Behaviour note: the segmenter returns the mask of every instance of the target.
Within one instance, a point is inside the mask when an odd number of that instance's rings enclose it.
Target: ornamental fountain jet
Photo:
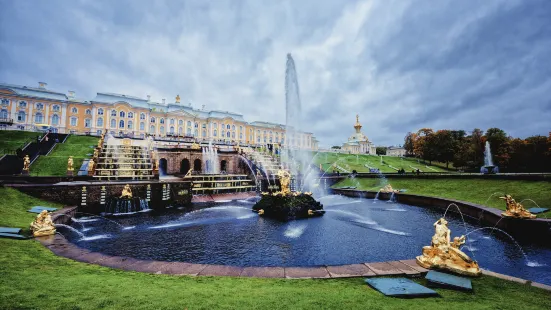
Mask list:
[[[203,147],[202,150],[202,155],[205,160],[206,160],[204,173],[207,174],[218,174],[220,173],[218,165],[219,161],[218,152],[216,148],[212,146],[212,141],[209,141],[208,147]]]

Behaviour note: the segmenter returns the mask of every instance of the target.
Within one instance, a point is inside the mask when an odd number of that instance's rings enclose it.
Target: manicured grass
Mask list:
[[[0,239],[0,309],[96,309],[100,308],[119,309],[341,309],[513,309],[551,309],[551,299],[548,292],[532,287],[485,276],[473,280],[474,294],[436,288],[441,298],[403,299],[385,297],[367,286],[361,278],[346,279],[293,280],[220,277],[196,277],[159,275],[122,271],[78,262],[56,256],[34,240],[20,240]],[[0,196],[5,197],[0,216],[0,224],[6,226],[28,225],[34,216],[23,212],[37,201],[12,189],[0,188]],[[418,283],[425,284],[424,280],[418,279]],[[5,211],[6,207],[15,211]]]
[[[476,179],[408,179],[388,178],[387,181],[395,189],[407,189],[407,194],[416,194],[455,199],[480,204],[499,209],[505,210],[506,206],[504,200],[498,198],[502,193],[510,194],[518,203],[524,199],[532,199],[541,207],[551,208],[551,182],[541,181],[492,180]],[[353,179],[347,179],[334,185],[336,188],[344,186],[356,186],[357,189],[366,190],[378,191],[382,184],[381,179],[373,178],[357,178]],[[523,203],[526,208],[537,207],[531,201],[524,201]],[[551,211],[537,216],[544,218],[551,218]],[[490,198],[493,193],[498,193]]]
[[[334,171],[332,165],[334,163],[350,171],[356,170],[358,172],[369,172],[369,169],[366,164],[371,167],[379,169],[382,173],[394,173],[398,171],[396,169],[403,168],[406,172],[410,172],[414,169],[419,169],[424,172],[449,172],[448,170],[435,166],[427,166],[412,159],[402,159],[398,157],[388,156],[383,156],[383,160],[382,164],[380,156],[370,155],[359,155],[321,152],[314,156],[314,162],[318,167],[321,163],[324,171],[330,172]]]
[[[69,156],[73,156],[74,173],[77,174],[84,160],[89,157],[85,154],[92,154],[94,149],[89,146],[96,146],[98,141],[98,137],[70,135],[64,143],[57,144],[51,153],[46,156],[41,156],[35,161],[31,167],[31,174],[41,176],[66,176],[67,163]]]
[[[32,139],[36,139],[37,135],[43,135],[43,133],[35,132],[24,131],[20,131],[0,130],[0,156],[9,152],[14,152],[18,147],[23,147],[25,143]]]

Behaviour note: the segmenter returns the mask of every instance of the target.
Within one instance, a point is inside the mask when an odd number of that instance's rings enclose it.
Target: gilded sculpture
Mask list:
[[[47,210],[43,210],[40,214],[38,214],[35,220],[31,223],[30,228],[32,232],[34,237],[53,235],[56,233],[56,229],[50,215]]]
[[[130,187],[127,183],[123,188],[122,193],[120,198],[128,198],[126,199],[132,198],[132,192]]]
[[[519,218],[532,219],[537,217],[533,214],[527,210],[526,210],[522,204],[517,202],[513,199],[511,195],[506,195],[503,197],[499,197],[500,199],[504,199],[506,203],[506,211],[502,213],[502,216],[505,217]]]
[[[69,156],[67,166],[67,171],[72,171],[74,170],[73,163],[73,156]]]
[[[289,183],[290,185],[290,173],[285,170],[278,170],[277,174],[279,178],[280,182],[281,191],[279,192],[284,196],[289,194],[290,192]]]
[[[193,142],[191,148],[191,149],[196,150],[197,150],[201,149],[200,145],[195,142]]]
[[[97,148],[94,149],[93,158],[97,158],[99,154],[99,152]]]
[[[177,103],[180,103],[180,97],[178,94],[175,99],[176,104]]]
[[[91,173],[94,171],[94,166],[95,164],[94,159],[90,159],[90,160],[88,164],[88,172]]]
[[[381,191],[379,192],[384,193],[396,193],[400,192],[398,190],[394,190],[390,184],[388,184],[379,190]]]
[[[28,155],[25,155],[23,163],[23,171],[24,171],[28,172],[30,168],[30,159]]]
[[[448,223],[443,217],[437,221],[434,223],[435,233],[431,241],[431,246],[427,246],[423,247],[423,253],[421,256],[417,256],[416,260],[419,265],[428,269],[432,268],[448,270],[449,271],[465,275],[474,276],[479,276],[481,272],[477,262],[474,261],[458,248],[465,243],[465,236],[457,237],[454,238],[453,242],[450,242],[451,236],[451,232],[447,225]]]

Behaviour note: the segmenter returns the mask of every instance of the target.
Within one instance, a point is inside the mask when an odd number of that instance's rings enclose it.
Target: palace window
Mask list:
[[[9,100],[7,99],[2,99],[1,102],[2,105],[9,105]]]
[[[38,110],[42,110],[44,109],[44,105],[41,103],[37,103],[36,105],[36,109]]]
[[[214,129],[213,134],[214,137],[217,137],[217,131],[218,130]]]
[[[104,114],[104,110],[101,108],[100,107],[97,111],[98,116],[99,115],[103,115]]]
[[[204,122],[202,125],[203,130],[204,129],[206,129],[206,125]]]
[[[160,133],[163,134],[164,134],[164,126],[160,126]]]
[[[125,116],[125,112],[124,111],[120,111],[119,114],[120,117],[124,118]]]
[[[56,114],[55,113],[52,117],[51,123],[53,124],[51,125],[58,125],[59,123],[59,116]]]
[[[115,110],[111,110],[111,116],[116,117],[117,115],[117,111]]]
[[[97,121],[96,127],[103,127],[103,118],[101,117],[99,117]]]
[[[151,117],[150,120],[151,123],[155,123],[156,120],[155,117]]]
[[[60,107],[59,105],[55,105],[52,107],[52,111],[54,112],[58,112],[60,111]]]
[[[133,130],[133,121],[129,120],[127,124],[128,129]]]
[[[195,122],[194,127],[197,128],[199,127],[197,122]]]
[[[202,133],[202,137],[205,138],[206,138],[207,134],[206,136],[206,130],[203,130]]]
[[[191,121],[188,121],[187,124],[188,127],[191,127]]]
[[[115,119],[111,119],[110,122],[110,127],[112,128],[116,128],[116,121]]]
[[[191,134],[191,128],[188,127],[186,131],[186,135],[190,136]]]
[[[146,117],[145,113],[141,113],[140,116],[140,120],[145,120]]]
[[[85,119],[85,128],[90,128],[91,126],[91,119]]]
[[[148,133],[152,134],[155,134],[155,127],[156,126],[152,125],[150,127],[150,132]]]
[[[174,119],[170,119],[170,125],[174,125],[175,124],[175,120]]]
[[[239,139],[242,140],[243,138],[243,134],[240,133],[239,135]]]
[[[18,122],[24,122],[26,117],[26,115],[24,111],[20,111],[18,114],[17,118]]]
[[[36,113],[35,118],[35,123],[42,123],[43,121],[43,117],[42,113]]]
[[[266,137],[263,138],[264,143],[268,142],[267,141]]]
[[[230,132],[226,132],[226,137],[229,138],[230,138]]]
[[[164,124],[165,122],[164,118],[160,118],[160,124]]]
[[[73,126],[77,126],[77,118],[75,117],[71,117],[70,120],[70,125]]]
[[[232,132],[232,138],[236,139],[235,138],[235,132]]]
[[[242,126],[239,126],[239,131],[241,132],[243,128]]]
[[[90,109],[86,109],[85,114],[87,115],[91,115],[92,114]]]
[[[183,122],[184,124],[183,120],[179,120],[178,123],[179,126],[183,126]]]
[[[170,129],[170,133],[173,134],[174,134],[174,130],[175,130],[173,126],[171,126]]]
[[[279,141],[279,137],[276,136],[275,140],[277,144]]]
[[[222,130],[221,133],[221,137],[224,138],[225,136],[225,131]]]
[[[236,129],[235,125],[232,125],[232,130],[235,130]]]
[[[3,109],[3,110],[0,111],[0,118],[3,119],[7,119],[8,117],[8,111]]]
[[[144,122],[140,122],[140,131],[143,131],[145,129],[145,125]]]
[[[183,127],[179,127],[178,130],[178,134],[181,135],[183,134]]]
[[[217,123],[214,123],[212,124],[213,128],[217,128]]]
[[[19,107],[21,108],[25,108],[27,107],[27,103],[24,101],[20,101],[19,103]]]
[[[78,109],[75,107],[74,106],[71,110],[71,113],[75,114],[78,113]]]
[[[120,120],[119,123],[119,128],[125,128],[125,124],[124,120]]]
[[[134,118],[133,113],[134,112],[128,112],[128,118]]]
[[[263,131],[263,135],[266,136],[266,131]]]
[[[261,138],[257,137],[257,143],[260,143],[260,139]]]
[[[231,129],[231,127],[228,123],[228,125],[226,125],[226,129],[229,130]]]

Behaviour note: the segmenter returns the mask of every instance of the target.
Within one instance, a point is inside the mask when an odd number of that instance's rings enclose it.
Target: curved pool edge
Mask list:
[[[330,279],[364,277],[393,276],[420,277],[425,275],[428,270],[418,265],[414,259],[394,261],[331,266],[301,267],[242,267],[222,265],[200,264],[180,262],[173,262],[149,260],[143,260],[127,257],[113,256],[91,251],[81,248],[67,240],[64,236],[58,234],[34,238],[50,250],[53,254],[80,262],[126,271],[177,276],[224,276],[244,278],[306,279]],[[495,277],[501,279],[535,287],[551,292],[551,286],[482,269],[483,275]]]
[[[501,217],[502,210],[497,209],[474,203],[453,199],[412,194],[400,193],[395,193],[396,202],[401,203],[418,206],[427,206],[440,209],[445,211],[451,203],[457,205],[463,215],[472,219],[477,220],[480,224],[498,228],[510,234],[516,238],[537,239],[532,241],[542,242],[551,246],[551,219],[544,219],[540,218],[532,219],[520,219]],[[349,197],[370,198],[375,198],[378,192],[347,189],[332,189],[331,193]],[[390,200],[391,194],[387,193],[379,193],[379,199],[384,200]],[[458,213],[456,208],[451,207],[448,212]]]

